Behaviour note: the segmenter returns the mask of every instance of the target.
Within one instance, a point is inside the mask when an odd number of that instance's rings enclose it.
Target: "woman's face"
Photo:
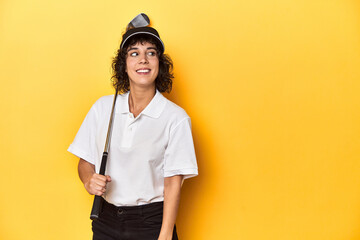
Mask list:
[[[157,51],[155,45],[147,42],[141,43],[139,42],[134,45],[130,46],[127,51],[126,64],[126,71],[128,75],[130,83],[130,88],[135,86],[144,88],[155,88],[155,80],[158,75],[159,69],[159,61]]]

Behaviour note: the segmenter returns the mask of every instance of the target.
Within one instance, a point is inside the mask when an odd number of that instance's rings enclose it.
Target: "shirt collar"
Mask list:
[[[166,99],[157,89],[154,97],[153,97],[151,101],[141,113],[140,115],[146,115],[153,118],[159,118],[164,109],[166,104]],[[129,96],[129,92],[119,95],[118,98],[117,103],[119,107],[116,108],[116,113],[130,113],[129,108],[128,100]]]

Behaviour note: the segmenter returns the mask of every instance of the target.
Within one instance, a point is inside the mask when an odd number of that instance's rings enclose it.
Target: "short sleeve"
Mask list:
[[[170,136],[169,141],[167,147],[165,151],[164,160],[164,177],[169,177],[177,175],[184,175],[184,179],[196,176],[198,175],[198,170],[195,153],[193,140],[191,130],[191,123],[190,118],[185,118],[170,132]]]
[[[92,107],[86,116],[79,130],[76,135],[74,140],[68,149],[69,152],[89,162],[90,163],[95,165],[95,160],[98,155],[98,150],[96,144],[96,137],[97,115],[96,110],[94,106]]]

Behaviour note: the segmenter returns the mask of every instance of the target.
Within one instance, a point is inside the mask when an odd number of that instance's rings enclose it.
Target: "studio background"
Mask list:
[[[91,239],[91,222],[89,218],[93,197],[87,194],[77,175],[77,158],[66,151],[92,104],[101,96],[114,94],[110,83],[112,58],[117,50],[126,25],[137,14],[143,12],[149,16],[165,43],[166,52],[173,58],[176,78],[173,91],[168,97],[184,108],[191,117],[200,175],[184,183],[182,192],[181,205],[177,223],[180,238],[184,240],[219,239],[263,240],[360,240],[360,7],[360,1],[350,0],[246,0],[204,1],[176,0],[172,1],[66,0],[0,0],[0,102],[1,152],[0,240],[43,239]]]

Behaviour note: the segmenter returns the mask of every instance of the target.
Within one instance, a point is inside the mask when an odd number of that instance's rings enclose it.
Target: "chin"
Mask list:
[[[133,84],[143,88],[155,88],[155,81],[151,82],[145,81],[140,81]]]

